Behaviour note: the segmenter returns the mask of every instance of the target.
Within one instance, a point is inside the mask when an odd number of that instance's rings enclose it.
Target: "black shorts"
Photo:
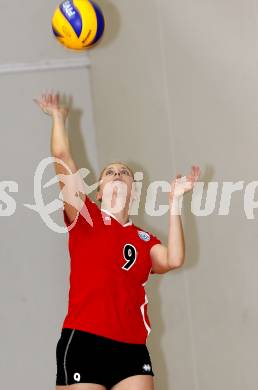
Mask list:
[[[70,385],[78,383],[93,383],[102,385],[109,389],[120,381],[130,376],[137,375],[150,375],[154,376],[150,356],[146,344],[134,344],[122,342],[76,329],[63,328],[56,347],[56,362],[57,366],[56,385]]]

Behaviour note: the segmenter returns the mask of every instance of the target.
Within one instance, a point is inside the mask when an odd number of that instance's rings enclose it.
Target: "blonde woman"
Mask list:
[[[63,215],[67,228],[76,221],[69,233],[69,249],[71,261],[69,301],[67,314],[64,319],[56,350],[57,373],[56,378],[56,390],[133,390],[154,390],[153,371],[150,356],[146,344],[146,340],[151,328],[147,312],[147,298],[144,287],[151,273],[163,274],[183,265],[185,253],[183,228],[180,215],[174,212],[169,215],[168,246],[163,245],[157,237],[134,224],[129,216],[130,205],[134,195],[134,173],[124,162],[112,162],[102,169],[95,199],[101,204],[101,208],[86,195],[85,191],[77,191],[84,188],[83,179],[78,176],[78,168],[71,154],[65,123],[68,113],[68,108],[61,105],[57,94],[46,94],[36,101],[43,111],[52,117],[53,121],[51,141],[51,152],[53,157],[60,158],[72,172],[68,188],[63,191],[64,207]],[[199,167],[193,166],[190,174],[185,182],[179,183],[180,174],[172,182],[169,197],[170,208],[177,209],[178,203],[184,192],[191,191],[200,174]],[[70,173],[63,164],[55,162],[56,173],[61,177]],[[88,215],[93,223],[88,223],[84,215]],[[59,181],[61,190],[64,190],[64,183]],[[123,206],[116,209],[117,203]],[[127,190],[120,191],[118,186]],[[73,199],[72,205],[67,199]],[[75,193],[80,193],[76,198]]]

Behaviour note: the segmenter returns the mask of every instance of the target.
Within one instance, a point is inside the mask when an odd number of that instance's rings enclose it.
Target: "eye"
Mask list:
[[[128,170],[126,169],[121,169],[121,174],[125,175],[130,176],[130,174]]]
[[[108,169],[106,172],[106,175],[111,175],[115,172],[111,169]]]

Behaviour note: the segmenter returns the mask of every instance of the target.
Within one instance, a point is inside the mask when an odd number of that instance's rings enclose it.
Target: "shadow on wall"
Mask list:
[[[118,12],[118,10],[110,1],[104,0],[94,0],[100,7],[103,12],[105,20],[105,29],[104,33],[102,37],[98,43],[98,46],[107,46],[111,44],[113,40],[115,40],[116,36],[117,36],[120,29],[120,16]]]

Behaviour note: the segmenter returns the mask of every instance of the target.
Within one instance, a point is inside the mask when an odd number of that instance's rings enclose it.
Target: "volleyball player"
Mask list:
[[[57,365],[56,390],[154,390],[152,365],[146,341],[151,329],[147,311],[147,297],[144,287],[151,273],[162,274],[183,266],[185,253],[184,237],[179,207],[180,201],[184,193],[192,190],[200,174],[199,166],[193,166],[190,174],[186,177],[186,181],[180,182],[180,174],[171,182],[168,240],[167,246],[163,245],[157,237],[134,224],[129,216],[130,206],[135,195],[134,172],[124,162],[113,162],[104,167],[99,178],[100,184],[94,201],[85,193],[83,179],[78,176],[78,168],[71,154],[70,146],[65,124],[69,108],[60,104],[58,94],[44,94],[36,101],[43,111],[52,117],[51,153],[53,157],[60,158],[72,173],[67,182],[69,186],[64,189],[65,183],[60,180],[60,187],[63,193],[64,205],[63,215],[67,228],[76,221],[69,233],[69,249],[71,266],[68,310],[62,325],[61,334],[56,347],[56,361]],[[55,162],[56,173],[61,177],[70,173],[63,164]],[[88,222],[84,215],[89,215],[92,223]]]

